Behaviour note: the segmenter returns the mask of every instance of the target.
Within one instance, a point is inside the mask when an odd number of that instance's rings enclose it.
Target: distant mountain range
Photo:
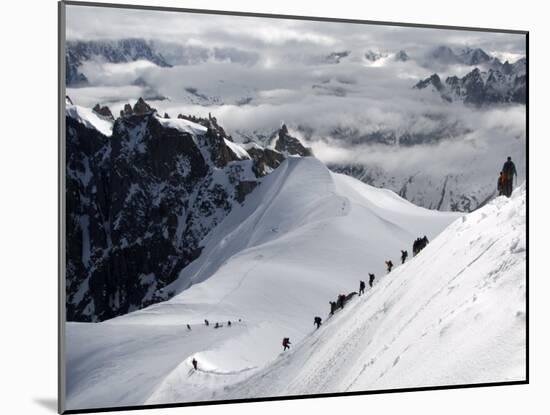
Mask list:
[[[463,77],[449,76],[443,81],[440,76],[436,73],[414,85],[414,88],[420,90],[428,88],[441,95],[442,99],[449,102],[458,101],[477,106],[506,103],[516,103],[525,104],[527,91],[526,59],[522,58],[512,64],[507,61],[503,63],[497,58],[491,57],[481,49],[465,49],[455,53],[451,48],[441,46],[432,52],[431,57],[439,62],[468,65],[476,67]]]
[[[74,41],[68,41],[66,45],[66,79],[67,85],[79,85],[88,83],[85,75],[81,73],[79,69],[83,62],[93,59],[94,57],[98,57],[107,62],[112,63],[120,63],[144,60],[151,62],[161,67],[172,67],[161,54],[154,50],[150,42],[143,39],[133,38],[129,39],[112,40]]]

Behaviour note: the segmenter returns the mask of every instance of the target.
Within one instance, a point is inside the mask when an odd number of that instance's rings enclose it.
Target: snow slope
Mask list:
[[[108,137],[112,136],[114,122],[110,120],[104,118],[95,113],[92,109],[72,104],[66,101],[66,115],[76,120],[85,126],[89,128],[93,128],[97,130],[104,135]]]
[[[524,380],[526,372],[525,304],[526,286],[526,194],[524,185],[517,189],[510,200],[501,196],[485,207],[453,223],[416,257],[387,276],[365,296],[359,299],[299,345],[245,381],[230,388],[222,399],[369,390],[425,386]]]
[[[414,239],[425,234],[431,239],[457,218],[459,214],[430,211],[413,205],[389,191],[373,188],[347,176],[332,173],[317,159],[291,157],[272,173],[247,197],[243,206],[235,208],[203,241],[204,248],[200,257],[180,272],[178,279],[168,288],[179,293],[170,300],[102,323],[92,324],[67,324],[68,373],[67,408],[72,409],[91,407],[193,401],[216,398],[222,389],[242,381],[278,357],[282,337],[289,336],[295,345],[311,335],[314,315],[327,316],[330,302],[340,293],[357,290],[360,279],[367,279],[367,272],[374,272],[379,279],[384,273],[384,260],[391,259],[397,265],[401,249],[409,249]],[[212,323],[223,322],[233,321],[232,327],[213,328]],[[192,371],[190,362],[194,356],[199,362],[199,371]],[[206,317],[211,321],[210,328],[201,324]],[[192,324],[192,331],[186,329],[185,324]]]

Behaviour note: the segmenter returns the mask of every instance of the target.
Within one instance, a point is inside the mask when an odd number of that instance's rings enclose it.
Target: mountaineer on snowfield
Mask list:
[[[288,350],[290,347],[291,342],[290,342],[289,338],[285,337],[282,342],[283,348],[285,352],[287,348]]]
[[[318,330],[321,324],[322,324],[322,320],[321,317],[316,316],[315,318],[314,316],[314,325],[318,326],[317,327]]]
[[[513,182],[514,174],[517,178],[517,173],[515,165],[512,161],[510,156],[508,156],[506,161],[503,166],[502,171],[505,177],[504,194],[508,197],[510,197],[512,193],[513,187]]]
[[[392,269],[393,265],[392,261],[390,260],[386,261],[385,262],[387,268],[387,272],[390,273]]]
[[[199,369],[198,368],[198,363],[196,359],[194,358],[193,357],[192,364],[195,370]]]
[[[506,179],[503,171],[501,171],[497,182],[497,187],[498,195],[500,196],[505,194],[505,185]]]
[[[342,294],[341,293],[338,297],[337,302],[338,308],[344,309],[345,298],[346,296]]]
[[[405,261],[408,256],[408,252],[405,250],[401,250],[401,257],[402,263],[403,265]]]
[[[375,274],[369,273],[369,286],[372,288],[375,278]]]
[[[362,294],[364,294],[366,283],[365,285],[365,281],[360,280],[359,289],[359,297]]]

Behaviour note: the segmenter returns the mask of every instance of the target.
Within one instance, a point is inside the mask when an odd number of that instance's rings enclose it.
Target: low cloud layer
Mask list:
[[[97,103],[108,104],[116,114],[126,102],[145,96],[160,111],[175,116],[179,113],[202,115],[213,114],[236,139],[255,133],[268,136],[284,122],[326,163],[355,163],[373,165],[392,171],[417,171],[450,172],[461,169],[495,151],[500,159],[508,153],[521,156],[525,142],[525,106],[509,106],[480,109],[467,107],[460,103],[447,103],[430,90],[417,91],[411,87],[418,81],[437,71],[441,76],[463,75],[471,70],[471,66],[429,60],[430,52],[438,46],[481,48],[495,57],[513,61],[525,56],[525,36],[510,34],[257,18],[67,6],[67,39],[72,40],[143,38],[175,66],[164,69],[146,61],[112,64],[97,57],[80,67],[89,81],[89,87],[68,89],[68,93],[76,103],[87,106]],[[438,142],[410,146],[382,144],[364,139],[374,133],[402,135],[411,134],[436,137]],[[370,51],[383,59],[369,60],[365,55]],[[405,51],[409,59],[405,61],[398,59],[399,51]]]

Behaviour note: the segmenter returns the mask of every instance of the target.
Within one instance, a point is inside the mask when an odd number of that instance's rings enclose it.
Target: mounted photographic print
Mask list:
[[[527,383],[528,299],[527,259],[528,33],[520,31],[178,9],[62,2],[60,6],[60,411],[67,413],[357,394]]]

